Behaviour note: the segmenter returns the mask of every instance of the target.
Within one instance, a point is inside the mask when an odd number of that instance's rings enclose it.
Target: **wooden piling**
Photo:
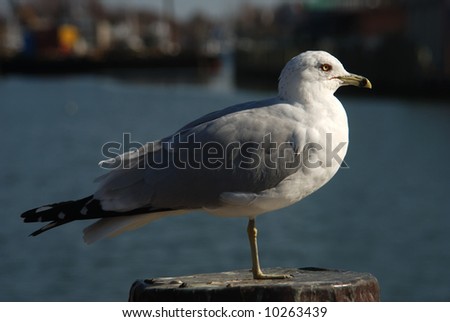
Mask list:
[[[319,301],[380,301],[380,292],[377,279],[369,273],[362,273],[347,271],[316,268],[273,268],[264,270],[268,274],[289,274],[292,278],[280,280],[253,280],[250,270],[239,270],[226,272],[174,277],[161,277],[135,281],[130,290],[129,301],[165,302],[220,301],[232,301],[236,302],[245,301],[296,301],[300,302]]]

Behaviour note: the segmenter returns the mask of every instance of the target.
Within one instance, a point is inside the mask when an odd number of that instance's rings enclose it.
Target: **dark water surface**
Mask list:
[[[126,301],[130,284],[137,278],[180,275],[248,268],[250,261],[245,219],[224,219],[196,213],[157,221],[139,230],[88,246],[81,241],[81,230],[89,222],[73,223],[34,238],[26,236],[39,225],[23,224],[18,216],[25,210],[47,203],[83,197],[95,189],[93,179],[103,173],[96,164],[102,159],[101,146],[108,141],[122,141],[122,133],[130,133],[134,141],[146,142],[167,135],[193,119],[206,113],[239,102],[267,97],[274,93],[249,92],[216,85],[158,84],[134,84],[100,77],[53,78],[14,78],[0,79],[1,178],[0,193],[1,214],[0,241],[0,301]],[[420,101],[380,98],[373,92],[359,98],[340,97],[348,113],[351,131],[349,151],[346,160],[350,168],[341,170],[330,183],[298,204],[258,218],[260,254],[263,267],[298,267],[313,266],[370,272],[378,278],[382,289],[382,299],[386,301],[450,301],[450,173],[449,169],[450,107],[446,102]]]

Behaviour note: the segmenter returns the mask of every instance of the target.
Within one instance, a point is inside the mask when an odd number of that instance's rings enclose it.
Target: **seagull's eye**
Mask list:
[[[332,66],[329,64],[322,64],[320,67],[323,71],[328,72],[332,70]]]

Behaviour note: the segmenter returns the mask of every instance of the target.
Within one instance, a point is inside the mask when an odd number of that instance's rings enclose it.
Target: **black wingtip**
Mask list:
[[[43,232],[39,229],[40,230],[37,230],[28,235],[28,237],[34,237],[40,234],[41,233]]]
[[[61,202],[43,206],[26,211],[20,215],[25,223],[38,222],[49,222],[49,223],[28,235],[33,237],[54,228],[76,220],[84,220],[111,217],[137,215],[151,212],[168,211],[174,209],[157,209],[148,207],[138,208],[127,212],[107,211],[103,210],[100,201],[93,198],[93,195],[78,200]]]
[[[34,237],[46,231],[54,228],[67,223],[71,221],[72,220],[67,220],[65,221],[53,221],[44,226],[37,230],[33,232],[28,236],[30,237]]]
[[[77,217],[80,211],[93,197],[92,195],[81,199],[61,202],[45,205],[26,211],[20,215],[25,223],[34,222],[39,222],[60,221],[66,218],[60,218],[61,214],[65,216],[71,216],[73,220],[78,219]]]
[[[24,212],[19,216],[24,219],[24,222],[28,222],[26,221],[29,220],[30,216],[34,215],[36,211],[36,207],[35,209],[32,209]]]
[[[24,212],[20,216],[23,220],[26,223],[31,222],[35,222],[48,221],[52,220],[51,217],[47,218],[46,217],[53,214],[52,210],[54,205],[45,205],[47,206],[43,206],[36,208],[34,208]]]
[[[28,237],[34,237],[44,232],[45,231],[44,228],[46,227],[43,227],[29,234]]]

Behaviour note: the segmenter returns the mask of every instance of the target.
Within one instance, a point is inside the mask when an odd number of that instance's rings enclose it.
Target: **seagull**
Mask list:
[[[99,184],[98,189],[91,195],[82,199],[51,204],[29,210],[20,215],[25,222],[50,222],[30,235],[35,236],[53,228],[78,220],[98,219],[84,230],[84,241],[89,244],[106,237],[113,237],[129,230],[133,230],[160,218],[196,211],[202,211],[219,216],[248,218],[247,232],[250,244],[253,279],[282,279],[290,276],[264,274],[260,267],[258,252],[255,218],[262,214],[292,205],[319,189],[331,179],[341,166],[348,147],[348,127],[347,116],[343,106],[334,94],[339,87],[349,85],[365,88],[372,88],[370,81],[364,77],[347,72],[338,59],[325,51],[306,51],[289,60],[280,74],[277,97],[234,105],[201,117],[186,125],[171,135],[159,140],[146,143],[139,148],[100,162],[100,166],[110,171],[96,180]]]

